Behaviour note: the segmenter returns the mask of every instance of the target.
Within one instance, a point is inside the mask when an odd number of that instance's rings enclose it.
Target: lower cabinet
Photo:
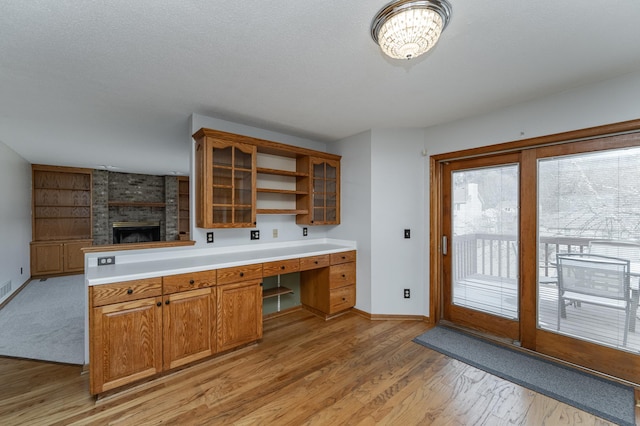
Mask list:
[[[218,351],[224,351],[262,338],[262,283],[261,279],[221,285],[217,286],[218,312],[217,319],[218,323],[217,344]]]
[[[213,355],[216,351],[216,312],[216,295],[215,288],[204,288],[164,296],[163,319],[164,342],[163,355],[164,361],[163,365],[164,369],[170,369]]]
[[[56,275],[84,272],[84,254],[81,249],[92,245],[92,240],[72,240],[68,241],[34,242],[31,243],[31,276]]]
[[[162,369],[162,297],[154,297],[107,305],[93,308],[90,333],[90,386],[92,394],[100,393],[159,373]]]
[[[301,272],[301,302],[304,307],[317,314],[326,318],[344,311],[355,306],[356,298],[356,251],[350,251],[330,255],[330,266]]]

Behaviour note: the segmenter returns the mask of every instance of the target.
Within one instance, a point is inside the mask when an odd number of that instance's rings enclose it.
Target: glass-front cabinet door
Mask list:
[[[246,144],[228,142],[208,139],[205,146],[200,147],[203,152],[195,154],[201,156],[199,164],[205,177],[202,186],[199,190],[203,194],[204,205],[197,207],[201,216],[198,226],[206,228],[231,227],[254,227],[256,223],[256,184],[256,147]]]
[[[311,223],[315,225],[319,225],[340,224],[339,190],[339,164],[337,161],[321,159],[311,159],[312,179],[312,200]]]

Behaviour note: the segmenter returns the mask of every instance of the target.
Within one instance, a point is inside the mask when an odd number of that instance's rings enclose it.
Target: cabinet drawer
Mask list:
[[[356,292],[356,285],[350,285],[348,286],[339,288],[331,290],[330,295],[330,310],[329,314],[333,314],[355,306]]]
[[[98,285],[92,286],[92,299],[94,307],[116,303],[130,301],[150,297],[160,296],[162,293],[162,277],[128,281],[109,284]]]
[[[355,262],[350,262],[352,263],[347,263],[338,265],[334,265],[330,267],[330,271],[329,288],[333,289],[334,288],[342,287],[347,285],[351,285],[356,283],[356,266]]]
[[[197,272],[167,276],[163,277],[163,294],[169,294],[194,289],[209,287],[216,285],[216,270],[207,271]]]
[[[331,264],[333,265],[345,263],[352,262],[356,261],[356,251],[354,250],[352,251],[351,251],[336,253],[331,254]]]
[[[254,264],[252,265],[245,265],[236,267],[217,269],[217,280],[218,284],[224,284],[237,282],[254,279],[262,279],[262,264]]]
[[[310,270],[313,269],[326,267],[330,265],[330,255],[322,255],[320,256],[313,256],[300,258],[300,271]]]
[[[300,271],[300,263],[298,258],[292,259],[279,261],[269,262],[263,264],[263,276],[272,276],[294,272]]]

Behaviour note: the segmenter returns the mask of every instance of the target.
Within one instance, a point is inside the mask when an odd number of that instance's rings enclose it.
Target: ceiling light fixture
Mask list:
[[[374,18],[371,25],[371,35],[373,39],[380,47],[385,54],[394,59],[412,59],[424,54],[436,44],[442,32],[449,23],[452,10],[451,4],[446,0],[396,0],[383,7]]]

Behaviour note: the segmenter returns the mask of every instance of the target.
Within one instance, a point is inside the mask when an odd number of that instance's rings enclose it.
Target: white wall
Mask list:
[[[0,141],[0,204],[0,254],[0,286],[11,280],[12,288],[10,293],[0,298],[1,303],[30,278],[30,255],[29,250],[31,238],[31,165],[6,145]]]
[[[424,129],[374,129],[372,133],[372,171],[371,175],[372,201],[371,219],[372,223],[372,312],[376,314],[389,314],[424,315],[427,265],[426,244],[428,240],[428,216],[425,211],[426,183],[427,158],[423,153],[425,146]],[[404,299],[403,289],[409,289],[412,296],[408,299]],[[404,239],[404,229],[410,229],[411,239]]]
[[[640,119],[640,72],[593,84],[583,86],[540,99],[516,105],[488,114],[437,126],[425,128],[425,137],[429,154],[432,155],[546,135],[636,119]],[[424,289],[428,304],[428,286]],[[423,314],[428,316],[428,307]],[[426,201],[427,207],[429,201],[427,196]]]
[[[213,247],[230,246],[244,244],[256,244],[299,240],[315,238],[324,238],[332,227],[324,226],[303,226],[308,228],[308,236],[304,237],[302,233],[303,225],[296,225],[294,215],[257,215],[257,227],[251,229],[258,229],[260,233],[260,240],[250,240],[250,229],[204,229],[195,227],[195,197],[191,197],[191,220],[192,226],[191,239],[195,241],[197,247]],[[190,136],[201,128],[208,128],[277,142],[326,152],[326,144],[310,140],[244,125],[201,115],[193,114],[191,118],[191,132]],[[191,145],[191,193],[195,195],[194,162],[194,141],[191,137],[187,139]],[[206,244],[206,232],[214,232],[214,244]],[[273,229],[278,229],[278,238],[273,238]]]
[[[343,140],[331,146],[332,152],[342,156],[341,165],[341,225],[329,231],[328,236],[332,238],[351,240],[357,241],[357,269],[356,273],[357,281],[356,308],[371,314],[372,298],[372,268],[371,264],[372,250],[371,244],[372,238],[372,230],[371,212],[372,208],[371,193],[371,132],[368,131]]]

